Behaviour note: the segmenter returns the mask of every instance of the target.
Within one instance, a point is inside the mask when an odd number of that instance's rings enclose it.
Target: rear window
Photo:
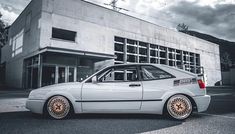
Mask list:
[[[145,65],[147,66],[141,66],[140,72],[141,74],[142,79],[145,80],[155,80],[164,79],[175,78],[175,77],[167,72],[164,71],[156,67],[152,66],[148,65],[150,66]]]

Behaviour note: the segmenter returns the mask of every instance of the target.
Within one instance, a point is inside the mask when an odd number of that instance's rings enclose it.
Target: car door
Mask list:
[[[140,80],[139,82],[139,76],[138,71],[136,66],[115,66],[104,70],[92,78],[92,79],[96,78],[96,82],[91,82],[91,79],[86,82],[85,82],[82,88],[82,108],[83,112],[87,112],[86,111],[90,112],[94,111],[94,112],[98,111],[107,112],[115,112],[119,111],[120,112],[123,110],[140,110],[141,103],[142,97],[142,84]]]
[[[167,72],[161,69],[151,65],[143,65],[141,66],[140,67],[140,73],[142,81],[143,89],[143,100],[150,100],[148,101],[143,101],[142,104],[141,108],[144,112],[145,110],[149,111],[153,111],[159,114],[162,108],[162,98],[164,94],[168,91],[173,88],[173,80],[175,77]]]
[[[144,65],[140,66],[140,73],[142,80],[143,88],[144,90],[143,99],[160,99],[164,93],[168,90],[173,88],[173,80],[175,77],[167,72],[161,69],[151,65]]]

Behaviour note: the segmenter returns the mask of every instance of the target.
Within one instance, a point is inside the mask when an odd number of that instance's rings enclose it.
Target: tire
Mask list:
[[[166,106],[168,114],[173,118],[177,120],[183,120],[187,118],[191,115],[192,111],[192,104],[191,102],[186,96],[182,95],[176,95],[172,96],[167,102],[167,105]]]
[[[47,112],[50,117],[56,119],[63,119],[67,117],[68,117],[69,113],[70,113],[71,107],[69,102],[65,97],[61,96],[53,96],[52,99],[51,97],[47,103]]]

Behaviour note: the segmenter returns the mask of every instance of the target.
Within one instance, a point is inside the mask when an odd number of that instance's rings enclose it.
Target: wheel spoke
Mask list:
[[[172,96],[169,100],[167,104],[167,108],[168,112],[173,118],[178,119],[184,119],[186,118],[191,114],[192,110],[192,106],[190,101],[186,96],[180,95],[174,95],[176,96]]]
[[[50,116],[56,119],[60,119],[65,118],[68,114],[70,109],[70,105],[67,99],[61,96],[55,96],[51,98],[48,102],[47,106],[48,112]]]

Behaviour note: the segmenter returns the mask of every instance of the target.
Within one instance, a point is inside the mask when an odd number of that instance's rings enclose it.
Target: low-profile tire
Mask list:
[[[51,118],[58,119],[62,119],[67,118],[71,110],[71,107],[69,102],[68,99],[62,96],[54,96],[50,98],[47,103],[47,108],[46,106],[47,113]]]
[[[173,96],[167,101],[166,108],[167,111],[169,116],[177,120],[183,120],[187,118],[191,115],[192,111],[193,107],[192,109],[192,104],[190,100],[186,96],[182,95],[175,95]]]

